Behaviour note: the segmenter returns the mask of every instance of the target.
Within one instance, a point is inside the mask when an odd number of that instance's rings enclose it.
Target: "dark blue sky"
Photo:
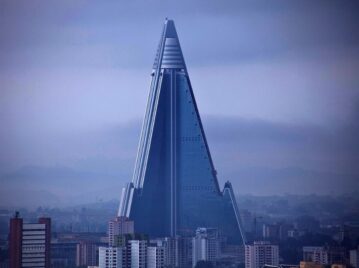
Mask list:
[[[359,4],[354,1],[117,1],[0,1],[0,180],[3,192],[19,187],[26,193],[40,191],[61,198],[81,195],[99,198],[118,197],[122,184],[131,179],[141,122],[144,113],[149,86],[151,69],[165,16],[174,19],[215,164],[221,183],[228,179],[232,180],[237,193],[268,194],[301,193],[341,193],[359,189]],[[2,201],[11,203],[11,198],[3,197]],[[69,180],[74,186],[68,191]]]

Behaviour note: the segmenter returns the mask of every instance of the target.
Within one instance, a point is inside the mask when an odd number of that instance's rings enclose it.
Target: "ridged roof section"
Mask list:
[[[173,20],[166,20],[164,26],[163,33],[161,37],[160,43],[158,47],[153,67],[153,71],[158,69],[158,65],[160,62],[160,69],[185,69],[185,64],[182,52]]]

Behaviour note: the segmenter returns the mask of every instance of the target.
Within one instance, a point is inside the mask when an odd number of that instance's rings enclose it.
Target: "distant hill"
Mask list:
[[[0,177],[0,204],[4,206],[19,207],[25,207],[29,208],[44,205],[55,207],[60,207],[99,201],[100,200],[109,200],[115,198],[119,198],[120,193],[125,181],[120,179],[124,175],[118,174],[119,175],[77,170],[66,167],[36,167],[32,166],[19,169],[12,173],[6,174]]]
[[[0,177],[0,204],[3,206],[32,208],[45,205],[52,207],[61,207],[108,200],[120,198],[121,190],[125,183],[131,180],[130,174],[126,174],[95,171],[87,171],[66,167],[25,167]],[[274,169],[259,167],[237,169],[235,172],[223,174],[219,173],[220,184],[222,188],[225,179],[229,179],[233,183],[234,189],[237,194],[269,195],[284,194],[294,194],[298,195],[313,194],[318,194],[322,195],[327,194],[337,195],[348,192],[351,190],[359,189],[359,181],[355,177],[348,174],[343,174],[327,173],[296,168]],[[321,187],[326,183],[326,187]]]

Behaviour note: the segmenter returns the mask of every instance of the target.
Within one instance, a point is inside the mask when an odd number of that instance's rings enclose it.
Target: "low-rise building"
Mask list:
[[[152,245],[147,247],[147,268],[164,268],[165,266],[165,248],[162,246],[156,245]]]
[[[341,247],[329,247],[325,246],[325,247],[307,246],[303,247],[303,260],[306,261],[313,262],[319,264],[327,265],[338,264],[345,264],[346,259],[345,256],[345,249]]]
[[[350,265],[355,268],[359,268],[359,247],[356,249],[350,250]]]
[[[301,261],[300,264],[300,268],[324,268],[324,265],[313,262],[307,261]]]
[[[279,253],[278,246],[276,245],[270,244],[270,242],[266,241],[257,241],[250,245],[246,245],[245,248],[245,268],[261,268],[265,265],[279,266]]]
[[[126,267],[122,265],[122,255],[123,249],[119,247],[100,247],[99,250],[99,268],[119,268]]]
[[[196,231],[196,236],[192,240],[192,266],[195,267],[198,261],[210,261],[214,263],[218,260],[220,253],[220,242],[218,232],[218,230],[214,228],[198,228]]]

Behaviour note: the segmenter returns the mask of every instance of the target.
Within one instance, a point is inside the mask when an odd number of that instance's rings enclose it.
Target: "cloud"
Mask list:
[[[359,157],[359,144],[355,140],[359,129],[355,119],[352,124],[342,129],[328,129],[322,126],[279,123],[254,119],[246,119],[234,117],[204,116],[203,121],[214,163],[217,170],[221,186],[227,179],[231,180],[237,193],[246,194],[258,194],[263,195],[288,193],[295,194],[339,194],[352,191],[358,187],[359,171],[356,164]],[[24,190],[33,191],[40,190],[47,194],[53,194],[62,202],[70,200],[77,203],[93,201],[100,198],[108,199],[117,198],[123,185],[131,180],[140,129],[140,119],[124,124],[110,126],[79,135],[72,135],[63,139],[67,142],[61,144],[62,153],[66,159],[80,152],[81,156],[71,160],[68,167],[64,166],[42,166],[22,168],[2,175],[1,182],[3,189],[15,189],[19,187]],[[8,196],[4,196],[4,203],[14,203]],[[46,146],[47,154],[54,152],[50,146]]]
[[[358,3],[350,3],[319,1],[305,1],[300,4],[278,1],[269,5],[263,1],[247,3],[229,0],[225,4],[214,1],[186,1],[168,3],[160,1],[133,1],[125,3],[114,1],[99,4],[80,1],[64,1],[57,3],[42,1],[21,2],[13,1],[4,1],[2,5],[0,32],[3,41],[0,45],[1,68],[27,69],[32,66],[47,68],[53,68],[58,65],[103,68],[113,67],[128,68],[141,68],[144,63],[148,65],[152,63],[159,37],[161,24],[166,16],[174,18],[178,23],[178,29],[185,52],[192,66],[234,62],[242,60],[248,61],[279,58],[284,54],[292,53],[301,55],[310,53],[314,55],[324,47],[328,48],[334,55],[357,47],[359,40],[358,19],[357,12],[359,8]]]
[[[337,183],[346,185],[344,176],[350,180],[359,179],[359,170],[356,163],[359,158],[359,145],[356,139],[358,132],[358,127],[357,123],[343,127],[334,127],[330,128],[316,125],[301,125],[271,122],[260,120],[251,120],[239,118],[209,117],[204,121],[212,155],[219,173],[223,177],[232,179],[234,177],[241,181],[239,173],[250,168],[253,172],[257,167],[262,177],[261,168],[280,170],[291,168],[308,171],[312,174],[317,173],[324,173],[316,179],[325,181],[328,176],[327,184],[323,183],[323,189],[332,188],[333,182],[328,177],[337,178]],[[270,172],[267,177],[273,177]],[[353,181],[349,184],[353,186]],[[287,185],[289,191],[290,184]]]
[[[121,184],[131,177],[140,129],[140,118],[144,114],[150,78],[150,72],[164,17],[175,19],[198,105],[203,118],[214,160],[222,181],[227,178],[239,182],[247,181],[242,177],[251,176],[258,184],[265,183],[264,178],[282,178],[277,189],[262,188],[261,193],[272,191],[282,193],[292,184],[286,181],[288,168],[296,174],[298,183],[307,179],[323,183],[327,192],[336,187],[342,191],[353,187],[353,178],[357,178],[358,146],[359,29],[358,4],[353,2],[303,1],[299,3],[283,1],[268,3],[264,1],[249,2],[185,1],[168,3],[161,1],[106,2],[70,1],[52,2],[36,1],[2,1],[0,11],[0,120],[2,124],[0,132],[0,174],[9,174],[26,166],[36,166],[40,169],[59,166],[73,169],[81,174],[88,172],[103,175],[110,181],[117,176]],[[238,189],[250,192],[257,190],[248,184],[238,184]],[[2,185],[8,185],[9,181],[3,180]],[[45,174],[52,178],[52,171]],[[304,191],[315,191],[307,187]]]

